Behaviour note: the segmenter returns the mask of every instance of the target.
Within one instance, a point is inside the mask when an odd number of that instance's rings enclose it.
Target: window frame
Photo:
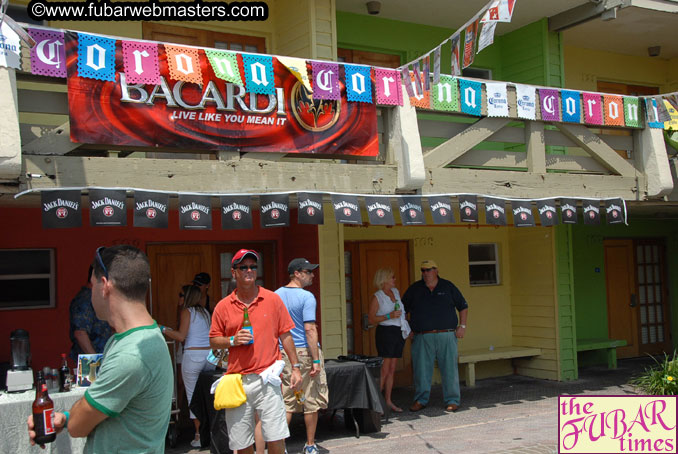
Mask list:
[[[472,287],[497,286],[502,284],[500,269],[499,248],[497,242],[484,242],[482,243],[468,243],[467,251],[469,274],[469,285]],[[471,278],[471,267],[476,266],[481,266],[494,265],[495,269],[496,282],[474,282]],[[471,246],[487,246],[489,245],[493,246],[494,254],[494,260],[490,260],[472,261],[470,257],[470,250]]]
[[[32,305],[27,306],[22,302],[18,301],[5,306],[0,305],[0,311],[41,309],[52,308],[56,307],[56,254],[54,248],[0,248],[0,252],[44,251],[48,251],[50,255],[49,259],[50,273],[38,273],[0,274],[0,282],[5,281],[18,280],[36,278],[43,278],[47,277],[49,280],[49,300],[48,304]]]

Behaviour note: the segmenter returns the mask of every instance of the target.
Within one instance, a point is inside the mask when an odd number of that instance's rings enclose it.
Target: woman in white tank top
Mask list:
[[[180,317],[179,330],[174,330],[164,326],[161,331],[168,337],[178,342],[184,342],[184,350],[181,370],[187,398],[190,403],[199,374],[203,371],[212,370],[216,367],[206,360],[210,349],[209,340],[209,334],[211,323],[211,317],[205,306],[206,300],[202,298],[200,288],[194,285],[184,286],[184,304]],[[195,431],[195,437],[191,443],[192,447],[200,447],[200,439],[199,432],[200,422],[193,413],[189,412],[190,418],[194,421]]]
[[[370,303],[368,316],[369,324],[378,324],[376,331],[376,344],[378,353],[383,359],[383,364],[381,370],[380,388],[384,393],[386,404],[395,412],[402,412],[402,409],[394,404],[391,399],[394,376],[397,360],[401,358],[405,341],[401,329],[405,315],[398,290],[395,286],[395,276],[392,269],[379,269],[374,275],[374,285],[378,289]]]

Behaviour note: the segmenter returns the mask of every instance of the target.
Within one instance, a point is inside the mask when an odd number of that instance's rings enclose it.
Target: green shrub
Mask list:
[[[653,357],[657,365],[646,369],[641,375],[632,379],[630,383],[639,388],[644,393],[650,395],[678,395],[678,352],[674,351],[672,360],[668,355],[664,355],[664,361],[660,362]]]

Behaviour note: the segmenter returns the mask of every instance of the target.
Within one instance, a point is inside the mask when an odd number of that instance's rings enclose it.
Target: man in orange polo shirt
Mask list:
[[[282,454],[284,450],[284,441],[289,435],[279,376],[282,371],[278,341],[282,343],[284,349],[293,364],[291,387],[296,389],[302,380],[294,342],[289,332],[295,325],[280,297],[273,292],[256,285],[258,254],[251,250],[241,249],[232,258],[232,274],[237,286],[235,291],[220,301],[214,309],[210,334],[210,346],[215,349],[229,348],[228,374],[240,373],[248,402],[239,407],[225,410],[230,449],[247,454],[253,453],[255,419],[254,412],[260,416],[263,438],[268,444],[268,454]],[[246,309],[252,326],[252,332],[242,327]],[[278,365],[281,370],[275,370]]]

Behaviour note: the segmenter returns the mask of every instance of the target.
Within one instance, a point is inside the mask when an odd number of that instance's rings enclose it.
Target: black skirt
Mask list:
[[[406,340],[402,338],[401,326],[386,326],[378,325],[376,329],[376,345],[379,356],[383,358],[401,358]]]

